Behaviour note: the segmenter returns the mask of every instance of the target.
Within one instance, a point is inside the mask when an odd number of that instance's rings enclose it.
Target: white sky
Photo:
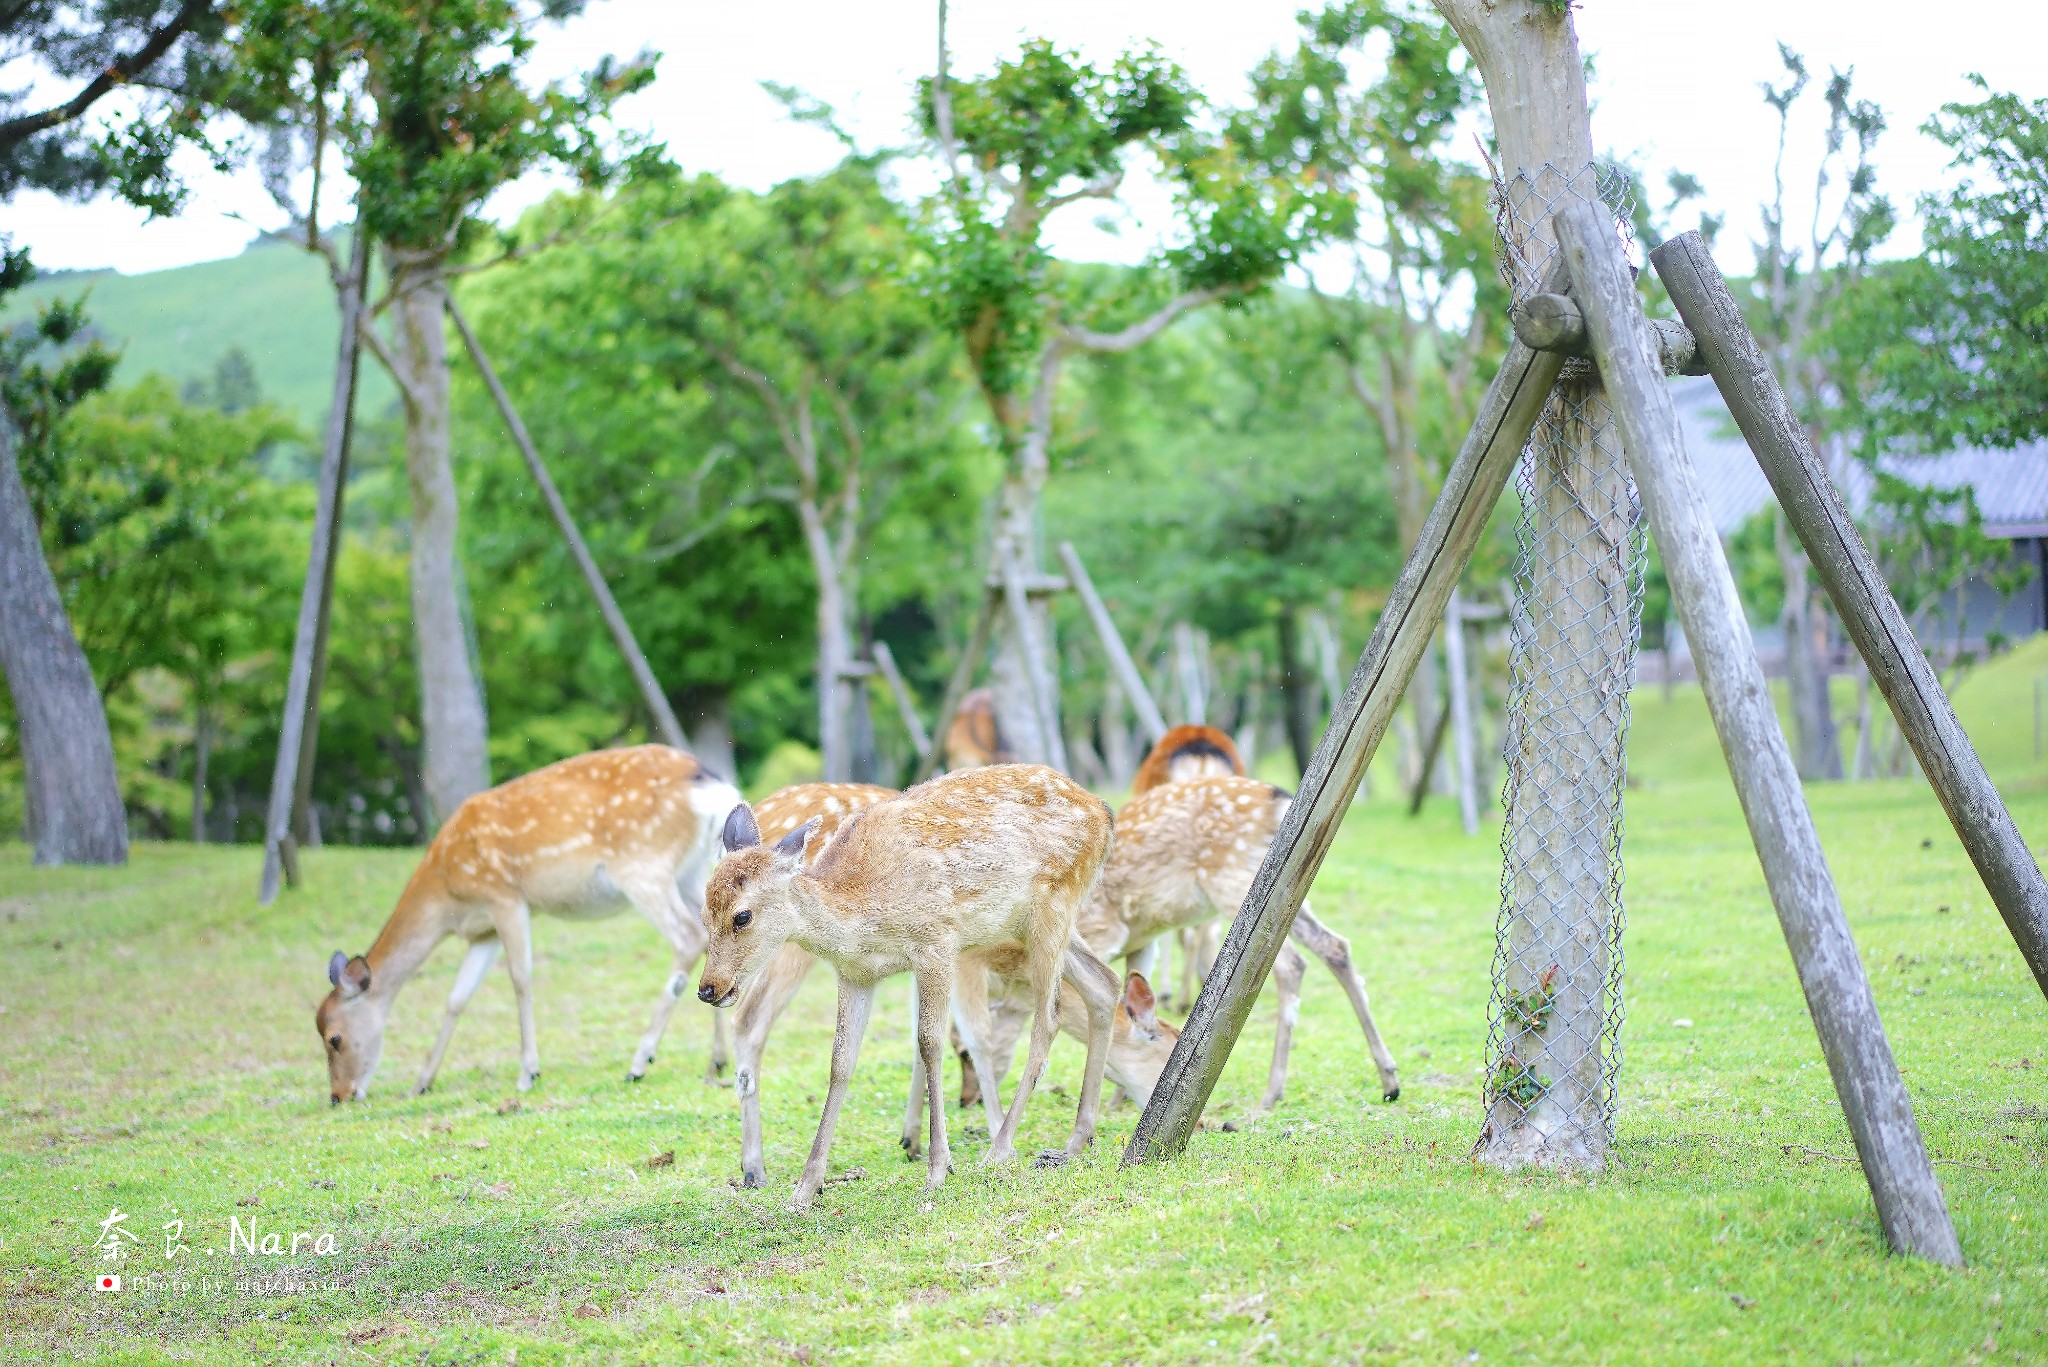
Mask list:
[[[1945,154],[1917,128],[1942,102],[1967,97],[1966,73],[1980,70],[1994,86],[2037,99],[2048,92],[2048,9],[2018,0],[1951,0],[1934,10],[1903,0],[1722,0],[1708,7],[1657,0],[1586,0],[1576,14],[1582,45],[1595,61],[1593,136],[1602,149],[1636,154],[1660,189],[1665,169],[1683,167],[1704,181],[1708,207],[1728,215],[1719,254],[1730,269],[1745,270],[1759,203],[1768,195],[1775,118],[1761,101],[1757,82],[1781,77],[1775,44],[1781,38],[1805,55],[1820,84],[1829,66],[1854,65],[1856,93],[1882,104],[1892,124],[1877,150],[1880,184],[1906,212],[1917,193],[1943,183]],[[658,82],[624,108],[622,120],[662,138],[680,164],[758,188],[830,165],[838,147],[822,132],[789,124],[759,82],[792,84],[833,105],[864,146],[907,141],[911,82],[934,64],[935,6],[929,0],[688,6],[655,0],[594,0],[585,16],[542,35],[536,67],[542,76],[572,75],[608,51],[624,56],[648,46],[663,54]],[[1046,36],[1101,60],[1136,42],[1157,41],[1214,100],[1235,102],[1251,65],[1275,46],[1292,44],[1299,0],[1237,0],[1229,5],[1168,0],[953,0],[950,23],[955,72],[976,74],[1027,36]],[[200,168],[191,205],[179,219],[148,222],[136,210],[103,201],[75,206],[32,194],[0,209],[0,224],[46,268],[116,267],[132,274],[231,255],[278,216],[250,174],[227,179]],[[1140,192],[1141,216],[1113,237],[1096,228],[1094,207],[1071,210],[1053,245],[1080,258],[1131,259],[1143,254],[1160,200]],[[507,188],[490,207],[495,216],[514,214],[550,188],[537,178]],[[1818,147],[1818,88],[1808,96],[1802,150]],[[1892,241],[1894,253],[1915,247],[1910,228]]]

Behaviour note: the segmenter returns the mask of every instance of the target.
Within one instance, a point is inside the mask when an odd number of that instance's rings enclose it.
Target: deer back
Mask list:
[[[1243,889],[1249,887],[1292,800],[1287,791],[1247,777],[1219,776],[1166,784],[1129,801],[1116,818],[1114,847],[1103,873],[1100,895],[1082,932],[1092,941],[1110,938],[1096,922],[1109,917],[1122,922],[1128,942],[1142,943],[1168,928],[1203,921],[1218,913],[1234,914]]]
[[[815,896],[840,917],[872,919],[883,932],[915,936],[918,922],[955,935],[964,948],[1057,933],[1062,944],[1072,930],[1072,910],[1089,894],[1110,846],[1112,822],[1107,805],[1073,780],[1044,765],[993,765],[945,775],[869,807],[844,824],[804,880]],[[1031,914],[1048,906],[1065,908],[1063,926],[1032,924]]]
[[[1245,771],[1239,752],[1228,735],[1213,726],[1187,724],[1171,728],[1154,746],[1133,777],[1131,792],[1136,797],[1167,784],[1211,776],[1243,775]]]

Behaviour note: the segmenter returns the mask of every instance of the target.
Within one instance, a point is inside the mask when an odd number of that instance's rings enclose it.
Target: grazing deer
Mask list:
[[[766,1039],[818,959],[792,940],[785,944],[739,999],[734,1027],[735,1083],[742,1110],[742,1185],[753,1189],[765,1185],[765,1161],[759,1090]],[[858,812],[896,794],[896,790],[866,783],[809,783],[782,788],[753,808],[763,843],[774,843],[808,825],[803,863],[812,866],[837,830]],[[1151,988],[1141,976],[1133,975],[1113,1012],[1106,1076],[1143,1105],[1165,1066],[1179,1031],[1157,1020]],[[954,1009],[987,1018],[989,975],[1002,988],[1005,998],[1028,998],[1028,980],[1022,948],[1012,945],[995,951],[962,955],[954,991]],[[926,1086],[921,1059],[914,1051],[912,1080],[901,1143],[910,1158],[920,1156]],[[1088,1039],[1086,1004],[1077,992],[1063,984],[1058,1004],[1059,1028],[1085,1045]],[[998,1077],[1007,1069],[1008,1058],[996,1056],[991,1067]],[[961,1050],[963,1075],[973,1079],[971,1056]],[[1002,1116],[991,1115],[990,1133],[994,1134]],[[979,1093],[962,1105],[978,1103]]]
[[[962,953],[1020,946],[1035,1002],[1027,1070],[983,1160],[992,1164],[1015,1159],[1015,1135],[1051,1040],[1061,980],[1082,994],[1090,1026],[1084,1090],[1066,1153],[1079,1154],[1093,1134],[1111,1026],[1115,979],[1075,938],[1076,919],[1093,890],[1110,843],[1111,819],[1106,805],[1071,780],[1044,765],[1003,765],[952,773],[869,807],[843,826],[808,870],[802,865],[809,824],[765,847],[752,809],[735,806],[724,827],[725,856],[707,886],[705,918],[710,938],[698,996],[715,1007],[733,1004],[789,941],[832,964],[838,977],[839,1001],[829,1087],[814,1143],[795,1192],[796,1205],[807,1207],[823,1185],[833,1130],[851,1078],[878,982],[898,972],[913,973],[918,1004],[917,1049],[932,1095],[926,1185],[941,1184],[951,1165],[939,1085],[945,1019]],[[980,1039],[966,1041],[991,1096]]]
[[[707,772],[686,752],[656,744],[601,751],[566,759],[467,799],[436,835],[367,955],[335,953],[328,967],[332,989],[315,1014],[327,1054],[332,1102],[363,1098],[381,1057],[386,1021],[395,996],[444,938],[457,935],[469,943],[436,1041],[415,1087],[423,1093],[433,1081],[460,1016],[503,946],[518,1008],[521,1038],[520,1091],[530,1089],[540,1072],[531,989],[531,912],[540,911],[577,919],[609,915],[629,904],[659,929],[673,948],[673,964],[627,1077],[637,1081],[650,1063],[707,937],[698,911],[723,820],[740,800],[736,789]],[[724,1020],[714,1017],[713,1075],[725,1062]]]
[[[1128,802],[1116,819],[1114,850],[1106,863],[1099,890],[1082,919],[1081,935],[1106,954],[1135,953],[1175,929],[1237,914],[1293,797],[1283,789],[1242,776],[1215,776],[1164,784]],[[1364,988],[1352,966],[1348,942],[1319,921],[1304,902],[1290,931],[1293,938],[1326,963],[1348,995],[1377,1068],[1385,1100],[1394,1101],[1399,1093],[1396,1067],[1373,1021]],[[1273,971],[1280,998],[1279,1026],[1263,1106],[1269,1108],[1281,1101],[1305,961],[1293,945],[1284,945]]]
[[[1150,751],[1133,778],[1130,795],[1134,798],[1166,784],[1213,776],[1242,776],[1247,772],[1236,746],[1225,732],[1205,725],[1185,724],[1169,729]],[[1184,926],[1176,933],[1181,952],[1180,997],[1190,1007],[1201,984],[1205,983],[1220,943],[1220,919],[1212,918],[1198,925]],[[1127,962],[1127,968],[1152,976],[1165,939],[1155,940]]]

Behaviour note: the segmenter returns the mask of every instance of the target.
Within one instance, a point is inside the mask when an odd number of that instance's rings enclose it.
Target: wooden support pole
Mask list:
[[[494,400],[584,578],[599,607],[609,633],[632,674],[654,726],[664,744],[686,750],[687,740],[670,704],[558,490],[542,462],[524,424],[487,357],[451,295],[447,299],[447,311]]]
[[[1108,660],[1150,743],[1155,744],[1164,736],[1167,726],[1155,701],[1073,544],[1064,541],[1058,552],[1072,584],[1079,594],[1101,641]]]
[[[917,714],[915,701],[887,643],[878,640],[873,643],[871,650],[875,666],[887,684],[895,701],[899,717],[920,760],[931,748],[931,738],[926,732]]]
[[[1518,459],[1564,361],[1561,356],[1537,353],[1514,343],[1479,405],[1475,420],[1316,751],[1250,892],[1239,911],[1123,1158],[1127,1164],[1171,1157],[1184,1150],[1378,745]]]
[[[1652,263],[1698,342],[1703,359],[1832,601],[2041,989],[2048,995],[2048,884],[1956,716],[1934,669],[1918,644],[1824,465],[1814,450],[1698,233],[1688,231],[1651,252]]]
[[[1584,322],[1577,304],[1567,293],[1543,293],[1532,296],[1513,308],[1511,316],[1515,336],[1533,349],[1581,357],[1591,355]],[[1700,375],[1708,373],[1700,357],[1692,331],[1682,323],[1653,318],[1650,323],[1658,351],[1660,367],[1665,374]]]
[[[1477,834],[1479,827],[1474,721],[1466,652],[1465,625],[1468,610],[1461,594],[1454,592],[1447,606],[1444,628],[1447,681],[1450,703],[1449,713],[1454,745],[1454,778],[1463,832],[1468,836]]]
[[[1064,773],[1068,768],[1063,736],[1059,727],[1055,700],[1057,695],[1047,671],[1051,668],[1030,609],[1024,573],[1016,558],[1005,555],[1000,566],[1005,601],[1024,661],[1029,689],[1045,747],[1045,762]]]
[[[1558,235],[1636,483],[1671,586],[1673,602],[1691,644],[1707,700],[1810,1011],[1886,1235],[1895,1250],[1954,1267],[1963,1263],[1959,1244],[1821,848],[1791,755],[1750,637],[1735,583],[1682,439],[1674,406],[1657,365],[1656,347],[1605,210],[1572,204],[1555,216]]]
[[[336,369],[325,431],[307,573],[304,581],[265,824],[263,865],[259,881],[259,903],[270,906],[279,894],[281,874],[296,888],[299,878],[294,828],[304,828],[317,749],[319,708],[324,676],[335,572],[339,556],[360,353],[360,325],[368,272],[370,236],[360,220],[353,230],[349,263],[337,289],[340,321]]]
[[[949,681],[927,749],[922,756],[912,783],[919,783],[933,776],[944,762],[947,737],[958,710],[980,668],[990,640],[998,599],[995,590],[985,590],[966,646]]]

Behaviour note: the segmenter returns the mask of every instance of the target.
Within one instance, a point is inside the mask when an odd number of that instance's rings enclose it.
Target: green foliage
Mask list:
[[[1532,1107],[1545,1091],[1552,1086],[1553,1080],[1548,1074],[1539,1074],[1529,1065],[1522,1062],[1512,1053],[1507,1053],[1498,1064],[1488,1083],[1487,1095],[1489,1099],[1504,1098],[1512,1100],[1525,1109]]]
[[[1560,965],[1554,964],[1544,970],[1530,988],[1510,998],[1505,1007],[1505,1013],[1510,1023],[1519,1030],[1539,1031],[1545,1027],[1554,1011],[1557,993],[1556,981],[1560,973]],[[1512,1072],[1505,1059],[1502,1066],[1502,1072]],[[1546,1078],[1539,1084],[1547,1087],[1550,1081]]]
[[[293,163],[293,142],[306,142],[305,159],[315,166],[329,141],[340,146],[356,184],[359,219],[383,243],[418,252],[443,254],[478,233],[473,211],[498,187],[538,167],[558,167],[587,185],[602,184],[647,154],[639,139],[609,134],[608,119],[615,102],[653,80],[652,57],[619,66],[608,57],[573,87],[557,83],[533,90],[521,78],[539,24],[575,13],[581,4],[522,5],[513,0],[254,0],[244,6],[232,101],[238,113],[272,137],[266,167],[278,198],[286,197],[279,174]],[[314,201],[305,218],[317,230],[317,175]]]
[[[1893,594],[1922,643],[1937,642],[1945,626],[1952,635],[1950,649],[1956,670],[1974,664],[1974,654],[1965,646],[1961,592],[1971,579],[1984,579],[2002,600],[2011,598],[2032,579],[2034,567],[2015,556],[2012,542],[1987,536],[1972,488],[1940,489],[1875,470],[1876,487],[1865,520],[1872,547]],[[1995,631],[1987,640],[1987,648],[1995,654],[2008,642]]]
[[[1990,91],[1980,76],[1973,78],[1982,100],[1948,105],[1922,129],[1948,146],[1963,177],[1951,192],[1922,196],[1924,255],[1875,270],[1852,295],[1830,341],[1834,350],[1857,361],[1844,388],[1849,415],[1870,452],[1898,442],[1925,450],[1943,451],[1962,441],[2007,448],[2048,434],[2048,239],[2048,102]]]
[[[0,90],[0,203],[29,188],[80,200],[106,191],[157,216],[175,214],[188,195],[172,157],[182,146],[197,146],[222,167],[230,153],[212,137],[207,123],[227,85],[234,7],[191,0],[18,0],[8,6],[0,33],[0,63],[15,71],[32,62],[46,80]],[[120,111],[93,111],[113,91],[127,92]]]
[[[830,516],[851,518],[852,557],[844,569],[858,612],[880,615],[904,600],[950,607],[944,585],[965,575],[987,460],[959,420],[960,390],[948,349],[898,272],[910,229],[858,160],[758,196],[703,178],[646,179],[605,204],[565,195],[536,208],[519,230],[534,239],[601,213],[602,228],[473,283],[463,301],[643,645],[683,716],[711,700],[728,701],[747,770],[784,737],[816,737],[804,714],[816,641],[816,582],[803,553],[796,503],[804,477],[785,440],[810,439],[818,452],[816,500]],[[494,717],[548,715],[576,695],[604,701],[615,721],[632,713],[635,694],[525,470],[479,385],[458,386],[459,431],[478,459],[464,462],[469,564],[491,593],[477,599]],[[921,677],[933,666],[922,649],[898,649],[906,669]],[[574,663],[549,680],[526,663],[537,656]],[[530,603],[501,621],[488,603]]]
[[[1066,273],[1055,269],[1041,242],[1044,220],[1057,209],[1084,199],[1114,199],[1133,153],[1150,152],[1174,186],[1180,234],[1155,265],[1174,288],[1243,297],[1268,285],[1325,231],[1333,213],[1317,187],[1268,176],[1225,131],[1220,135],[1199,126],[1204,103],[1179,67],[1153,49],[1130,52],[1101,69],[1045,40],[1033,40],[983,78],[918,87],[918,117],[924,132],[942,140],[948,130],[966,165],[947,168],[951,179],[926,205],[926,243],[930,261],[919,278],[938,315],[961,337],[1005,444],[1014,447],[1026,420],[1018,399],[1034,384],[1043,348],[1064,325],[1106,326],[1100,319],[1130,312],[1128,300],[1091,310],[1076,308]],[[948,108],[949,130],[939,125],[940,95]]]

